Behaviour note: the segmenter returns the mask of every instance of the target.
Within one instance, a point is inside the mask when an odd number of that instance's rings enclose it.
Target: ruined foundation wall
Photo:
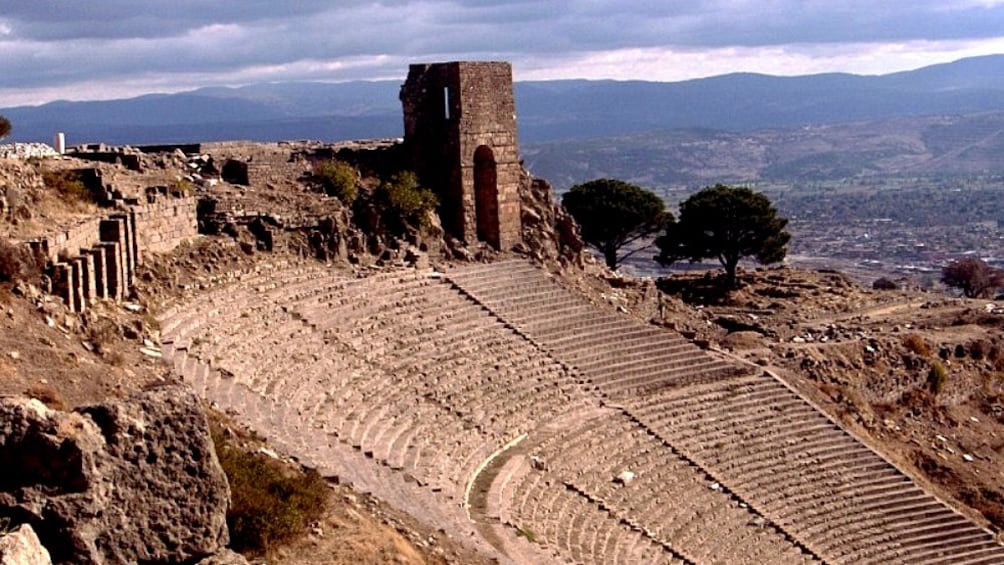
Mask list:
[[[162,253],[171,251],[180,243],[198,235],[197,222],[197,202],[195,198],[184,198],[176,199],[168,198],[143,206],[138,206],[133,209],[135,220],[139,254],[146,252]]]
[[[218,142],[202,144],[202,149],[217,161],[224,172],[223,176],[225,181],[240,185],[251,186],[265,186],[284,182],[291,178],[296,179],[309,170],[309,165],[294,157],[295,149],[294,145],[287,143]]]
[[[54,293],[62,298],[71,311],[82,311],[95,300],[104,298],[120,300],[127,296],[133,283],[135,270],[145,252],[169,252],[182,242],[197,235],[197,203],[195,197],[150,196],[147,204],[126,206],[104,218],[91,219],[71,229],[28,242],[36,255],[45,258],[51,265],[49,272]]]

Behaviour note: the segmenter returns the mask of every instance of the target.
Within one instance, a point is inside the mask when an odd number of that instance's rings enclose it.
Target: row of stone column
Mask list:
[[[78,255],[61,259],[53,263],[51,273],[53,293],[62,298],[70,311],[80,312],[97,299],[122,300],[127,296],[132,285],[135,269],[139,261],[139,249],[136,236],[135,214],[131,212],[115,214],[99,222],[99,242],[87,249],[81,249]]]

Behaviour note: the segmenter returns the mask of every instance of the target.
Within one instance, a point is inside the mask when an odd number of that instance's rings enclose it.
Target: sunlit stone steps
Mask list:
[[[466,492],[486,462],[514,440],[547,462],[547,470],[535,469],[527,455],[516,456],[491,483],[492,514],[510,529],[527,528],[540,539],[533,546],[548,558],[529,562],[620,563],[702,562],[761,563],[812,561],[814,555],[833,563],[992,562],[1001,555],[987,533],[953,513],[770,376],[737,372],[736,367],[689,344],[677,335],[639,323],[604,306],[591,306],[527,263],[511,262],[460,269],[463,273],[403,270],[360,276],[322,266],[246,274],[173,307],[163,318],[165,359],[203,396],[229,410],[298,459],[392,498],[398,506],[439,517],[463,529]],[[629,484],[615,486],[611,477],[626,469],[637,474]],[[556,428],[552,422],[579,422]]]
[[[645,425],[709,470],[776,522],[790,529],[809,547],[834,562],[920,562],[948,551],[989,548],[994,544],[990,536],[920,489],[897,469],[849,435],[797,395],[769,376],[762,375],[703,385],[699,390],[671,389],[639,402],[631,412]],[[924,528],[932,523],[952,527],[942,532]]]
[[[458,268],[446,275],[459,290],[534,341],[562,363],[580,372],[607,397],[618,402],[632,419],[745,500],[749,507],[825,561],[840,563],[934,563],[952,559],[1004,562],[1004,550],[983,530],[941,503],[775,378],[745,370],[690,346],[678,336],[628,319],[603,306],[588,308],[583,300],[564,292],[553,278],[522,261]],[[646,516],[657,504],[634,509],[632,516]],[[593,489],[594,485],[568,480],[578,488]],[[568,444],[578,444],[579,438],[566,438]]]

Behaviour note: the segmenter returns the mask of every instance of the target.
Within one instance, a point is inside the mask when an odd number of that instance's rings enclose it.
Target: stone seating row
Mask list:
[[[379,366],[387,360],[370,357],[365,364],[325,366],[332,348],[322,334],[311,335],[312,325],[319,324],[286,305],[268,310],[266,301],[253,318],[287,317],[278,333],[273,325],[259,328],[269,333],[261,336],[232,332],[243,339],[243,344],[222,342],[211,348],[192,348],[213,358],[205,360],[235,376],[237,381],[257,392],[286,400],[298,417],[308,421],[323,417],[323,431],[439,488],[466,483],[460,475],[437,480],[443,470],[421,472],[422,460],[461,461],[461,470],[469,470],[494,446],[534,427],[536,418],[573,408],[582,398],[563,368],[553,362],[544,364],[518,335],[500,336],[500,325],[490,316],[438,283],[460,306],[450,306],[456,312],[468,311],[460,318],[479,330],[467,335],[468,354],[490,343],[504,356],[518,357],[486,366],[470,363],[459,347],[444,347],[441,341],[455,338],[449,328],[454,318],[443,319],[421,309],[441,308],[443,295],[432,301],[402,300],[394,294],[399,284],[416,291],[416,297],[428,292],[422,279],[399,277],[392,282],[384,280],[370,289],[360,279],[352,282],[382,306],[360,310],[349,309],[340,316],[327,318],[335,336],[358,333],[361,342],[343,341],[343,353],[361,359],[382,336],[392,336],[407,328],[428,339],[414,344],[423,346],[398,357],[405,361],[392,368],[399,379],[359,379],[346,383],[311,370],[320,366],[323,373],[358,373]],[[217,328],[215,323],[245,322],[249,317],[204,319],[198,335],[226,332],[226,328]],[[465,438],[465,429],[455,427],[454,422],[467,422],[471,440],[454,445],[427,440],[433,436]],[[431,342],[426,323],[440,324],[442,329]],[[422,411],[408,405],[415,398],[421,398],[427,407]],[[381,330],[372,324],[385,316],[393,322]],[[432,368],[438,369],[434,387],[424,378]],[[480,324],[471,323],[470,311],[482,317]],[[302,319],[300,330],[286,332]],[[423,352],[431,353],[426,357],[410,354]],[[348,389],[343,395],[335,394],[342,388]],[[564,387],[554,385],[564,379]],[[326,387],[324,395],[315,392]],[[362,332],[355,322],[364,324]]]
[[[739,494],[765,518],[790,532],[800,543],[827,560],[838,562],[938,563],[953,560],[978,563],[1004,558],[1004,549],[993,541],[991,534],[968,521],[926,493],[894,467],[848,434],[806,401],[769,375],[752,376],[698,350],[690,360],[676,361],[675,336],[646,338],[651,330],[630,329],[642,325],[572,298],[562,297],[557,282],[526,265],[510,262],[452,270],[446,275],[457,288],[541,345],[555,358],[580,371],[608,397],[617,399],[640,424],[716,477],[731,491]],[[625,334],[629,344],[626,354],[616,346]],[[605,448],[611,450],[624,442],[610,441]],[[642,353],[646,347],[651,349],[648,365]],[[519,303],[533,305],[522,310]],[[572,483],[588,489],[589,484]]]
[[[695,562],[735,563],[808,562],[813,560],[735,497],[710,487],[715,482],[697,468],[675,455],[646,430],[622,414],[611,413],[550,439],[534,451],[534,455],[545,462],[548,472],[597,500],[618,516],[675,548]],[[619,480],[624,472],[632,473],[629,479]]]
[[[668,564],[687,563],[642,532],[632,528],[603,510],[583,496],[567,488],[544,473],[531,473],[528,480],[522,483],[510,517],[510,525],[540,544],[552,546],[575,563],[631,564],[638,563],[663,563]]]
[[[881,559],[912,561],[939,557],[949,542],[958,551],[986,549],[996,551],[992,537],[921,490],[893,466],[861,444],[781,384],[766,375],[737,386],[724,382],[705,388],[699,394],[668,391],[657,400],[649,399],[636,413],[638,418],[705,466],[728,479],[731,486],[746,495],[777,520],[798,530],[806,543],[826,554],[839,554],[850,560]],[[904,508],[938,510],[937,515],[920,517],[898,511]]]
[[[217,404],[267,439],[270,447],[279,452],[294,455],[300,462],[317,469],[325,476],[336,477],[344,484],[352,485],[361,492],[368,492],[436,527],[447,528],[490,556],[495,550],[478,537],[463,508],[456,504],[443,504],[441,494],[410,475],[390,468],[374,458],[326,433],[314,426],[305,426],[301,415],[280,399],[272,399],[252,391],[239,382],[186,355],[184,350],[172,351],[168,346],[165,350],[165,358],[186,368],[178,373],[200,391],[203,397]]]
[[[292,268],[283,269],[278,267],[256,270],[240,274],[221,284],[227,288],[227,292],[216,292],[213,288],[200,290],[196,293],[190,292],[183,296],[180,303],[165,309],[161,316],[163,320],[161,330],[162,335],[175,335],[178,327],[205,317],[213,309],[222,310],[231,305],[250,302],[252,297],[265,296],[282,292],[288,285],[299,284],[316,284],[316,281],[330,276],[330,270],[322,266],[309,265]]]

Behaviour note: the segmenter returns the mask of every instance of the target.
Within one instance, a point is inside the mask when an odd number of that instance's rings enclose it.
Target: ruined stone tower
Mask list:
[[[521,169],[517,139],[511,65],[503,62],[450,62],[444,63],[411,65],[407,79],[400,92],[404,115],[405,143],[412,160],[412,165],[424,184],[435,191],[441,200],[441,218],[445,230],[454,237],[470,242],[480,239],[501,250],[508,250],[521,239],[520,209],[518,187]]]

